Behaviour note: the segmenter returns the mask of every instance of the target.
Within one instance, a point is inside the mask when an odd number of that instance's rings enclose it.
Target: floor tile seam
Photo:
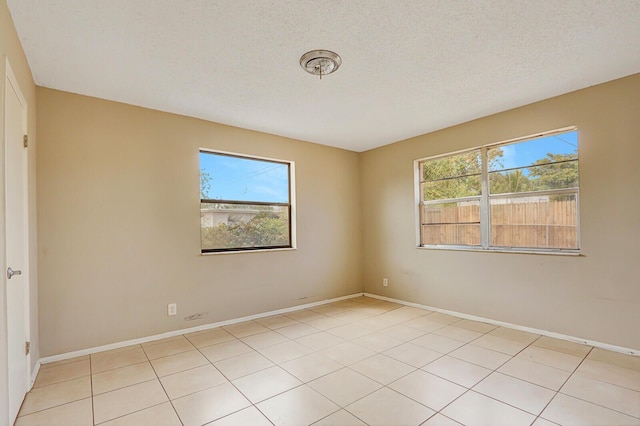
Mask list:
[[[134,365],[141,364],[147,362],[150,366],[154,372],[155,378],[150,379],[120,387],[115,389],[97,394],[93,395],[93,374],[91,377],[91,395],[93,398],[97,397],[118,391],[138,385],[151,382],[155,380],[162,386],[162,383],[153,366],[147,357],[147,360],[139,363],[129,365],[129,366]],[[116,370],[114,369],[110,370],[107,371]],[[96,374],[100,374],[103,372],[101,372]],[[119,367],[122,368],[124,367]],[[164,386],[163,389],[164,391]]]
[[[493,372],[500,368],[505,364],[510,361],[512,357],[508,360],[500,364],[497,368],[493,369],[492,367],[488,367],[484,365],[476,363],[476,362],[461,358],[455,354],[454,355],[455,350],[447,354],[446,355],[461,361],[467,362],[473,365],[485,368],[490,370]],[[506,354],[500,353],[501,355],[505,355]],[[485,349],[487,348],[482,348]]]
[[[133,344],[124,346],[92,353],[88,355],[92,364],[95,358],[109,353],[114,355],[117,354],[129,351],[132,351],[136,349],[143,349],[141,343]]]
[[[95,410],[93,396],[94,398],[93,383],[93,368],[90,356],[89,358],[89,362],[90,382],[90,395],[91,411],[91,415],[92,425],[95,425]]]
[[[384,385],[383,387],[376,390],[367,395],[368,396],[385,388],[390,391],[391,391],[420,405],[434,412],[432,414],[420,424],[437,414],[439,411],[431,407],[422,402],[418,401],[412,397],[406,395],[401,392],[390,387],[391,382],[389,385]],[[346,407],[350,406],[363,399],[367,397],[365,396],[353,402],[342,408],[348,411]],[[355,416],[355,414],[349,411],[353,415]],[[362,422],[366,423],[363,419]]]
[[[388,383],[383,383],[371,377],[364,373],[358,371],[348,366],[346,367],[357,373],[366,377],[383,386],[388,387],[390,384],[395,382],[419,370],[419,368],[414,367],[404,363],[402,363],[412,368],[412,370],[405,374],[395,379]],[[402,361],[397,361],[400,362]],[[356,364],[351,364],[354,365]]]
[[[443,326],[427,331],[422,328],[406,324],[407,327],[413,328],[421,331],[425,333],[426,334],[431,334],[435,331],[440,330],[447,327],[447,325],[446,324],[436,323],[441,325]],[[403,324],[405,323],[400,323]]]
[[[426,404],[415,399],[414,398],[399,391],[389,386],[396,382],[394,381],[385,386],[387,388],[399,394],[404,397],[409,399],[433,411],[434,411],[434,415],[440,412],[442,410],[438,410]],[[465,391],[461,393],[458,397],[454,398],[454,400],[459,398],[461,396],[466,393],[471,389],[464,387]],[[446,406],[442,408],[443,411]],[[447,404],[448,405],[451,403]]]
[[[298,376],[294,373],[288,370],[284,367],[280,365],[277,365],[281,368],[294,377],[298,380],[302,382],[302,384],[307,385],[312,381],[322,378],[331,374],[346,367],[337,361],[333,361],[341,365],[341,367],[336,370],[334,370],[313,378],[309,380],[306,380]]]
[[[556,389],[543,385],[539,384],[527,379],[522,378],[506,372],[497,370],[490,373],[498,373],[518,380],[537,386],[554,392],[558,392],[559,390],[560,389]],[[569,373],[563,370],[561,370],[567,373]]]
[[[355,403],[380,390],[389,386],[381,385],[374,390],[352,401],[345,405],[333,400],[327,395],[326,395],[321,391],[315,388],[309,384],[310,382],[306,384],[325,398],[329,400],[338,406],[342,409],[346,409],[346,407]],[[374,380],[365,376],[364,376],[371,380]],[[376,384],[380,384],[377,381]],[[357,373],[360,374],[362,373]]]
[[[151,368],[155,375],[157,380],[163,391],[167,399],[168,400],[158,404],[152,406],[160,405],[165,402],[169,402],[174,412],[182,425],[185,426],[177,411],[163,384],[157,371],[153,364],[146,353],[143,347],[143,351]],[[94,426],[95,426],[95,418],[94,420]],[[144,409],[151,408],[151,407],[148,407]],[[146,382],[141,382],[144,383]],[[138,410],[141,411],[143,410]],[[134,413],[129,413],[132,414]]]
[[[88,353],[87,355],[83,355],[76,357],[50,362],[42,363],[40,369],[45,370],[51,368],[59,367],[76,363],[85,361],[90,360],[90,356]],[[82,358],[80,359],[74,359],[76,358]]]
[[[557,391],[551,391],[555,394],[544,404],[545,405],[541,408],[539,413],[535,413],[527,410],[527,409],[520,407],[508,402],[502,400],[494,396],[489,395],[475,388],[476,385],[470,389],[477,393],[505,404],[513,407],[532,415],[537,418],[546,408],[551,401],[556,397]]]
[[[225,382],[219,383],[212,385],[207,385],[194,391],[190,391],[187,393],[177,396],[172,399],[169,395],[167,391],[162,384],[163,390],[167,396],[169,402],[171,402],[173,407],[173,402],[186,397],[205,391],[213,388],[227,384],[232,384],[225,376]]]
[[[196,346],[196,345],[192,343],[193,346],[198,350],[202,349],[221,344],[227,343],[233,341],[238,341],[242,342],[242,341],[234,336],[231,336],[231,338],[227,340],[222,341],[209,344],[207,344],[200,346]]]
[[[362,359],[350,364],[349,366],[351,366],[359,363],[372,358],[378,355],[381,355],[408,366],[415,369],[418,368],[399,360],[397,360],[387,355],[386,355],[382,352],[377,352],[373,351],[374,353]],[[371,350],[372,349],[364,348],[365,349]],[[335,361],[337,362],[341,364],[339,361]],[[352,342],[351,342],[349,343],[356,344]]]
[[[265,418],[273,425],[275,425],[275,423],[269,418],[265,412],[264,412],[259,408],[257,403],[251,405]],[[269,400],[267,399],[263,401],[262,402]]]
[[[350,341],[350,342],[358,346],[375,352],[378,354],[382,354],[387,351],[398,347],[403,345],[408,342],[401,341],[401,342],[391,347],[384,349],[380,351],[375,349],[373,349],[355,341],[356,340],[360,338],[357,338]],[[363,337],[365,336],[360,336]]]
[[[197,351],[206,359],[209,364],[215,367],[214,362],[217,362],[232,358],[236,356],[248,353],[250,352],[244,352],[240,354],[233,355],[225,358],[214,361],[211,360],[207,355],[202,352],[202,349],[205,349],[206,347],[204,348],[196,348]],[[254,350],[251,348],[250,348],[250,349]],[[206,346],[209,347],[211,346]]]
[[[165,344],[174,342],[182,340],[179,338],[186,339],[185,335],[184,334],[180,334],[178,335],[152,340],[145,342],[140,343],[140,345],[143,349],[146,347],[151,347],[163,344]]]
[[[244,374],[233,379],[230,379],[221,369],[214,365],[214,366],[223,376],[227,381],[231,382],[232,380],[236,380],[250,375],[256,373],[272,368],[280,365],[274,364],[251,372],[246,374]]]
[[[458,326],[456,326],[456,327],[475,332],[480,333],[480,335],[473,339],[464,343],[468,344],[484,336],[488,335],[493,331],[500,327],[497,327],[491,330],[485,332],[481,332],[476,330],[468,329],[464,327]],[[459,322],[463,321],[465,319],[461,319]],[[439,330],[434,330],[436,331],[443,330],[441,329],[437,329]]]
[[[267,359],[272,362],[276,365],[279,366],[282,364],[287,362],[296,360],[305,356],[310,355],[317,351],[312,351],[311,353],[303,354],[304,355],[295,356],[295,357],[281,362],[281,363],[276,361],[276,360],[270,358],[265,354],[259,352],[261,355]]]
[[[547,336],[541,335],[536,339],[529,345],[526,347],[534,347],[548,351],[555,352],[559,354],[566,355],[578,358],[581,358],[581,362],[585,360],[592,351],[593,351],[594,347],[590,345],[585,345],[578,343],[577,344],[590,348],[584,355],[576,355],[572,353],[568,353],[564,351],[538,345],[535,343],[544,337],[549,337]],[[564,342],[575,343],[567,340]]]
[[[61,407],[82,401],[87,399],[92,400],[92,396],[87,396],[89,397],[85,397],[75,400],[66,402],[56,405],[31,412],[24,414],[20,414],[20,411],[16,419],[26,417],[34,414],[41,413],[48,410]],[[92,415],[93,413],[93,401],[90,401],[92,405]]]
[[[146,363],[147,363],[151,365],[150,359],[149,361],[148,357],[146,361],[135,362],[131,364],[124,365],[119,367],[113,368],[107,370],[101,371],[94,373],[92,371],[91,376],[93,380],[94,375],[95,376],[114,371],[122,368],[126,368]]]
[[[474,387],[481,383],[487,378],[498,371],[500,368],[510,361],[515,357],[515,355],[511,356],[510,354],[510,358],[505,361],[499,365],[494,369],[489,368],[461,359],[455,357],[455,356],[447,354],[447,355],[452,356],[452,357],[461,361],[469,362],[470,364],[479,366],[487,369],[491,371],[488,375],[473,386],[469,388],[462,394],[448,404],[439,411],[439,412],[443,411],[446,407],[450,405],[456,400],[460,398],[464,395],[471,391],[475,392],[479,394],[483,395],[500,402],[506,404],[506,403],[498,400],[489,396],[482,394],[473,390]],[[521,411],[529,413],[519,408],[515,407],[513,407],[518,409]],[[543,412],[546,407],[546,406],[542,409],[541,413]],[[484,348],[483,349],[491,350],[493,349]],[[502,352],[494,351],[495,352],[501,353]],[[555,396],[551,398],[551,401]],[[511,406],[512,405],[508,404],[507,405]],[[453,351],[449,352],[452,353]]]
[[[340,342],[332,344],[326,347],[321,349],[317,349],[310,346],[305,345],[305,344],[298,341],[300,339],[291,340],[294,342],[300,344],[300,345],[313,351],[314,352],[320,352],[331,348],[347,342],[347,341],[332,334],[331,336],[335,337],[340,339]],[[308,336],[304,336],[300,338],[307,337]]]
[[[32,390],[41,389],[48,386],[56,385],[89,376],[91,377],[91,373],[87,374],[83,374],[79,376],[67,378],[61,380],[46,384],[42,385],[37,385],[37,378],[32,389]]]
[[[231,382],[234,386],[251,404],[255,406],[263,402],[276,397],[293,390],[304,386],[309,384],[303,382],[296,377],[292,375],[295,379],[299,381],[300,383],[292,387],[282,391],[260,400],[261,401],[253,402],[235,383]]]
[[[495,397],[482,393],[474,389],[469,389],[465,394],[469,392],[473,392],[479,395],[483,396],[510,407],[518,410],[535,418],[541,415],[546,408],[548,404],[543,408],[541,409],[540,414],[535,414],[505,401],[500,400]],[[554,395],[550,401],[556,396]]]
[[[342,410],[346,411],[353,416],[364,423],[365,425],[369,426],[369,424],[368,424],[361,419],[356,416],[352,413],[347,411],[346,408],[342,407],[337,410],[332,412],[308,425],[309,426],[317,425],[320,422]],[[336,403],[336,405],[338,405],[339,406],[340,405]]]
[[[272,425],[274,425],[272,421],[257,408],[255,404],[251,403],[251,405],[240,409],[230,413],[226,414],[223,416],[207,422],[202,425],[202,426],[206,426],[211,425],[216,422],[223,419],[231,416],[249,408],[254,408],[259,411],[268,422]],[[183,424],[181,420],[182,425],[184,426],[184,422]],[[251,425],[246,425],[249,426]]]
[[[561,391],[558,391],[559,394],[583,401],[588,403],[594,405],[613,411],[617,412],[624,415],[640,420],[640,414],[638,415],[629,414],[629,413],[621,411],[618,409],[596,402],[586,399],[583,397],[573,395],[565,393]]]
[[[63,361],[67,361],[69,360],[63,360],[62,362],[65,362],[63,363],[58,365],[51,365],[61,361],[50,362],[52,363],[41,364],[39,372],[40,371],[41,372],[57,368],[67,367],[83,362],[89,361],[89,365],[91,363],[90,358],[88,355],[86,359],[85,359],[68,362]]]
[[[548,350],[556,352],[567,355],[574,356],[580,358],[586,358],[586,356],[594,347],[590,345],[583,344],[575,342],[567,341],[565,342],[575,343],[575,344],[590,348],[585,354],[585,355],[576,355],[575,353],[571,353],[561,350],[559,350],[548,347],[537,345],[536,343],[539,339],[536,340],[529,346],[533,346],[537,348]],[[541,335],[540,337],[546,337],[542,335]]]
[[[200,365],[187,367],[179,371],[177,371],[167,374],[160,376],[152,365],[154,372],[159,380],[179,374],[199,368],[205,367],[209,364],[213,365],[211,364],[209,360],[205,358],[207,362],[207,363]]]
[[[30,393],[34,391],[40,391],[52,386],[55,386],[70,382],[76,380],[82,379],[88,377],[91,384],[92,380],[92,376],[90,375],[84,375],[82,376],[54,383],[37,387],[38,388],[34,387],[27,393]]]
[[[330,317],[321,313],[315,313],[322,316],[326,318],[322,318],[304,319],[299,319],[293,318],[285,314],[283,315],[295,321],[309,325],[311,325],[307,323],[320,319],[326,319],[330,318]]]
[[[580,363],[575,368],[564,381],[560,386],[553,396],[548,402],[540,413],[539,416],[543,416],[542,415],[550,405],[557,397],[560,392],[560,391],[566,384],[577,370],[580,365],[582,365],[586,359],[588,355],[593,350],[593,346],[592,349],[588,352]]]
[[[619,369],[626,370],[630,371],[634,373],[640,373],[640,369],[634,367],[622,366],[615,362],[611,362],[590,358],[589,357],[590,351],[588,355],[585,356],[585,360],[594,363],[608,365]],[[632,359],[636,359],[636,358],[640,359],[640,355],[629,354],[625,353],[616,352],[605,349],[594,347],[591,349],[599,349],[600,351],[604,351],[612,353],[616,355],[625,356],[629,357]]]
[[[466,385],[458,383],[448,378],[433,372],[422,369],[425,367],[430,364],[427,364],[423,367],[421,367],[418,369],[424,372],[435,376],[449,382],[467,389],[471,389],[477,385],[489,376],[495,372],[496,371],[492,371],[487,374],[487,375],[471,386],[470,387]]]
[[[96,394],[92,394],[92,397],[97,397],[128,388],[145,383],[148,383],[153,381],[156,380],[160,383],[160,379],[156,376],[157,377],[145,380],[135,383],[120,387]]]
[[[608,381],[604,378],[596,377],[595,375],[588,373],[584,373],[577,370],[581,364],[571,373],[571,377],[575,374],[579,374],[586,377],[591,380],[617,387],[632,391],[640,394],[640,387],[636,388],[631,387],[611,382],[613,381]]]
[[[105,420],[103,422],[99,423],[95,423],[95,418],[93,424],[94,426],[98,426],[127,416],[132,415],[137,413],[166,403],[171,401],[163,401],[163,402],[139,409],[126,414],[120,415],[116,417]],[[176,414],[177,416],[177,411]]]
[[[147,358],[149,361],[156,360],[164,358],[171,356],[177,355],[192,351],[194,348],[195,350],[195,346],[193,346],[193,349],[191,349],[181,350],[177,352],[173,352],[168,354],[151,358],[149,356],[145,350],[145,356],[146,354]]]
[[[620,365],[617,363],[594,359],[589,359],[588,361],[609,366],[636,374],[640,374],[640,369],[634,367],[632,368],[625,366]],[[612,352],[617,355],[629,356],[633,359],[638,358],[640,359],[640,355],[635,355],[623,353],[619,353],[611,351],[604,349],[593,347],[596,349],[604,350],[608,352]]]

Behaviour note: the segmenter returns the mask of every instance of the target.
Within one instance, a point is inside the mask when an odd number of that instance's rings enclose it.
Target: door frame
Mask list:
[[[30,255],[29,210],[29,173],[28,148],[24,148],[22,158],[23,212],[24,263],[21,267],[24,281],[24,313],[25,335],[26,341],[31,341],[30,333],[31,329],[30,319],[31,315],[30,296],[30,288],[31,284],[30,275]],[[14,90],[18,98],[19,102],[23,105],[22,114],[22,129],[23,135],[28,135],[28,105],[15,75],[9,61],[9,57],[5,57],[4,97],[2,101],[5,107],[4,112],[6,119],[6,101],[8,90]],[[4,196],[5,209],[7,208],[6,203],[7,189],[9,185],[7,177],[7,146],[9,142],[6,137],[6,130],[8,123],[3,119],[4,126],[2,135],[4,147],[4,156],[3,160],[5,169],[4,172]],[[25,356],[26,368],[26,388],[28,392],[33,386],[31,363],[31,352]],[[7,295],[6,290],[9,283],[6,275],[6,271],[1,271],[5,285],[5,299]],[[3,242],[5,249],[5,264],[8,252],[7,248],[6,234]],[[8,313],[5,309],[5,319],[8,327]],[[6,222],[6,209],[5,211],[5,226],[11,225]],[[10,342],[7,342],[7,349],[9,349]]]

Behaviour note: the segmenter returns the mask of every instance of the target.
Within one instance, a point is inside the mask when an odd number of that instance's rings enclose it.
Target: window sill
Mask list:
[[[478,252],[487,253],[517,254],[540,255],[565,256],[570,256],[583,257],[586,256],[578,250],[572,251],[567,250],[561,251],[540,251],[528,249],[513,249],[511,250],[498,248],[486,249],[474,247],[458,246],[418,246],[417,249],[422,250],[435,250],[458,251]]]
[[[286,248],[263,249],[249,250],[232,250],[228,251],[208,252],[200,253],[201,256],[222,255],[240,254],[259,253],[273,252],[292,251],[297,250],[297,247],[288,247]]]

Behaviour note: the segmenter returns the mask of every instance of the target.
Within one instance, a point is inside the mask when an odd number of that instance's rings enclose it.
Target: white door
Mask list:
[[[28,339],[28,254],[27,193],[27,151],[24,146],[23,138],[26,132],[26,104],[7,61],[5,84],[5,135],[5,153],[6,263],[7,269],[4,273],[6,288],[8,343],[9,420],[14,421],[27,391],[29,376],[29,358],[26,354],[25,344]]]

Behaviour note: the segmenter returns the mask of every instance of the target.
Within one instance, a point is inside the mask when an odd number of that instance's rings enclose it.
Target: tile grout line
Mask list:
[[[96,425],[95,414],[94,400],[93,383],[93,361],[91,356],[89,354],[89,369],[90,377],[89,375],[91,393],[90,391],[90,395],[91,399],[92,421],[92,425]]]
[[[479,394],[521,411],[525,413],[533,415],[536,419],[531,423],[534,423],[537,418],[536,416],[526,411],[521,408],[514,406],[505,402],[479,392],[474,391],[472,389],[488,377],[495,373],[497,373],[499,369],[514,358],[520,353],[530,346],[542,336],[539,336],[515,354],[514,355],[506,354],[503,355],[508,355],[511,357],[505,361],[494,369],[484,378],[472,386],[466,389],[467,390],[447,404],[440,410],[436,412],[447,417],[442,411],[459,399],[468,393],[472,391]],[[499,326],[483,335],[486,335],[492,331],[499,329],[504,327]],[[502,353],[503,352],[495,351],[494,352]],[[477,337],[480,338],[481,336]],[[471,342],[467,343],[470,344]]]
[[[212,420],[207,420],[214,422],[235,414],[250,407],[254,407],[269,423],[273,424],[273,421],[263,412],[258,408],[258,404],[262,403],[283,394],[302,387],[307,387],[323,398],[335,404],[340,408],[318,419],[314,420],[313,424],[317,423],[343,410],[361,421],[363,420],[345,408],[368,397],[374,393],[384,389],[391,391],[419,405],[435,412],[424,421],[428,421],[438,414],[450,418],[441,413],[453,403],[471,391],[476,392],[485,397],[528,414],[534,416],[533,423],[541,419],[547,420],[542,415],[552,402],[557,398],[558,394],[567,395],[590,404],[634,418],[638,417],[614,409],[607,406],[596,403],[566,394],[561,391],[572,378],[573,378],[580,368],[592,353],[594,348],[591,347],[569,374],[557,390],[505,373],[498,371],[508,363],[515,359],[524,351],[531,347],[541,348],[555,353],[572,355],[571,353],[536,345],[544,335],[540,335],[521,349],[513,354],[497,351],[493,348],[485,347],[474,344],[475,341],[493,332],[502,328],[509,329],[508,327],[496,326],[494,329],[482,332],[475,329],[469,329],[467,330],[482,333],[471,340],[466,341],[440,334],[438,332],[449,327],[456,327],[455,324],[463,320],[463,318],[448,324],[442,323],[442,326],[427,332],[419,328],[407,325],[407,323],[419,318],[427,318],[436,312],[431,310],[418,308],[426,312],[425,314],[415,317],[411,317],[412,312],[408,311],[401,313],[393,314],[386,318],[382,318],[376,323],[376,318],[404,307],[400,305],[388,310],[381,311],[371,315],[371,312],[367,315],[361,318],[352,315],[353,319],[341,325],[337,325],[324,329],[319,329],[308,323],[312,321],[328,319],[334,319],[345,322],[330,315],[319,312],[317,314],[323,318],[315,318],[307,317],[303,320],[288,317],[286,314],[279,314],[297,322],[293,325],[303,324],[313,328],[315,332],[307,335],[303,335],[293,338],[279,332],[278,329],[273,329],[254,320],[246,321],[255,323],[265,328],[262,331],[242,337],[238,337],[221,326],[214,328],[197,332],[197,334],[201,334],[218,329],[224,331],[230,335],[233,339],[216,343],[198,348],[187,336],[189,333],[176,336],[177,339],[181,338],[187,341],[193,349],[175,353],[171,353],[155,359],[163,359],[193,351],[197,351],[206,361],[206,365],[211,365],[227,382],[248,401],[249,405],[241,409]],[[293,375],[287,370],[282,367],[282,364],[302,358],[306,356],[316,354],[328,358],[340,365],[338,369],[319,376],[307,381],[301,380],[301,384],[275,394],[255,403],[250,400],[235,384],[229,377],[216,367],[213,361],[208,358],[201,350],[220,344],[223,344],[228,342],[240,342],[250,348],[250,351],[245,354],[253,353],[257,354],[269,360],[273,365],[241,376],[234,379],[237,380],[263,371],[270,368],[276,367],[299,380],[297,376]],[[540,411],[537,415],[518,407],[498,399],[477,391],[473,389],[496,372],[517,380],[552,391],[553,395]],[[418,371],[425,372],[446,381],[465,388],[464,392],[444,406],[439,410],[434,410],[430,407],[390,387],[394,383],[409,375],[416,373]],[[335,402],[330,398],[310,385],[310,383],[337,372],[341,370],[348,370],[360,375],[376,383],[380,388],[366,394],[348,404],[344,405]],[[489,371],[487,375],[475,383],[468,387],[460,384],[440,375],[424,370],[425,367],[442,359],[447,356],[462,362],[466,362],[472,365],[487,369]],[[378,355],[383,356],[406,366],[411,367],[411,371],[396,378],[388,384],[381,383],[365,374],[353,369],[354,365],[372,358]],[[496,352],[508,357],[505,361],[501,363],[494,368],[490,368],[459,358],[451,354],[457,350],[469,345],[482,349]],[[439,353],[439,356],[419,368],[385,353],[406,344],[412,344],[424,349]],[[358,341],[356,341],[367,336],[375,335],[381,333],[380,339],[384,340],[385,337],[394,337],[393,334],[384,335],[385,331],[399,326],[406,327],[424,333],[409,340],[399,339],[397,343],[390,347],[384,347],[384,350],[380,350],[376,340],[370,342],[373,349]],[[372,351],[372,354],[356,362],[347,365],[323,354],[323,352],[334,347],[345,343],[349,343],[361,348]],[[260,351],[286,342],[292,342],[302,346],[310,350],[310,353],[287,360],[281,363],[274,361]],[[434,351],[427,346],[417,345],[414,341],[428,335],[454,340],[462,345],[448,352]],[[275,332],[287,339],[283,342],[268,345],[257,349],[243,341],[242,339],[269,332]],[[158,380],[165,394],[181,424],[185,425],[178,414],[156,369],[153,365],[145,348],[142,344],[136,344],[124,349],[132,349],[138,346],[143,350],[146,360],[141,362],[113,368],[95,374],[97,375],[121,368],[128,367],[146,362],[151,366],[156,378],[147,381]],[[318,333],[325,333],[343,341],[336,343],[326,347],[319,345],[319,349],[300,343],[298,340]],[[347,325],[365,327],[367,331],[363,334],[346,339],[330,332],[330,330]],[[100,395],[94,395],[93,378],[94,374],[93,369],[93,357],[89,354],[89,367],[90,395],[92,407],[92,418],[94,426],[95,424],[95,413],[94,398]],[[358,312],[359,309],[366,308],[373,306],[366,303],[361,303],[362,306],[355,307],[351,305],[346,307],[341,307],[343,311],[334,313],[335,316],[344,313]],[[164,376],[167,377],[198,368],[203,366],[195,366],[186,368]],[[161,402],[150,407],[146,407],[115,418],[121,418],[165,403]],[[73,403],[82,400],[81,399],[41,410],[28,414],[33,414]],[[79,377],[60,381],[34,389],[41,389],[45,387],[78,379]],[[629,389],[623,386],[619,386],[614,383],[598,379],[593,379],[600,382],[626,389]],[[110,392],[137,385],[145,382],[141,382],[111,390]],[[556,368],[544,363],[530,360],[536,364],[551,368]],[[244,354],[240,354],[227,357],[217,361],[229,360]],[[202,391],[202,389],[182,396],[180,398]],[[507,340],[512,340],[518,343],[524,343],[516,339],[503,338]],[[73,364],[85,360],[78,360],[67,364]],[[399,322],[395,322],[402,317],[408,317]],[[214,385],[204,389],[209,389],[219,385]],[[322,340],[316,340],[315,343],[322,342]],[[498,344],[498,347],[502,348],[502,344]],[[317,313],[310,308],[309,311]],[[257,340],[264,342],[270,340]],[[411,335],[408,330],[406,335]],[[344,334],[348,334],[346,328]],[[507,345],[505,349],[511,349]],[[517,359],[526,360],[525,358],[519,358]],[[346,303],[344,301],[335,303]],[[635,389],[630,389],[636,393]],[[156,346],[153,344],[148,346]],[[467,329],[466,327],[459,328]],[[443,341],[443,344],[448,342]],[[602,363],[609,365],[605,362]]]
[[[566,384],[571,378],[573,375],[584,362],[592,351],[593,351],[594,347],[591,348],[585,355],[581,361],[573,370],[567,378],[558,388],[558,389],[540,412],[540,413],[536,418],[536,420],[541,417],[541,416],[551,403],[557,396],[560,392],[560,391]],[[546,421],[548,419],[542,418]]]
[[[184,423],[167,392],[164,385],[161,380],[147,353],[144,348],[144,346],[140,345],[147,360],[156,377],[156,381],[157,380],[166,396],[168,401],[171,405],[172,409],[181,425],[184,426]],[[160,405],[164,403],[153,405],[155,406]],[[147,409],[152,407],[148,407],[143,409]],[[188,341],[188,339],[184,338]],[[185,335],[180,335],[183,336]]]

